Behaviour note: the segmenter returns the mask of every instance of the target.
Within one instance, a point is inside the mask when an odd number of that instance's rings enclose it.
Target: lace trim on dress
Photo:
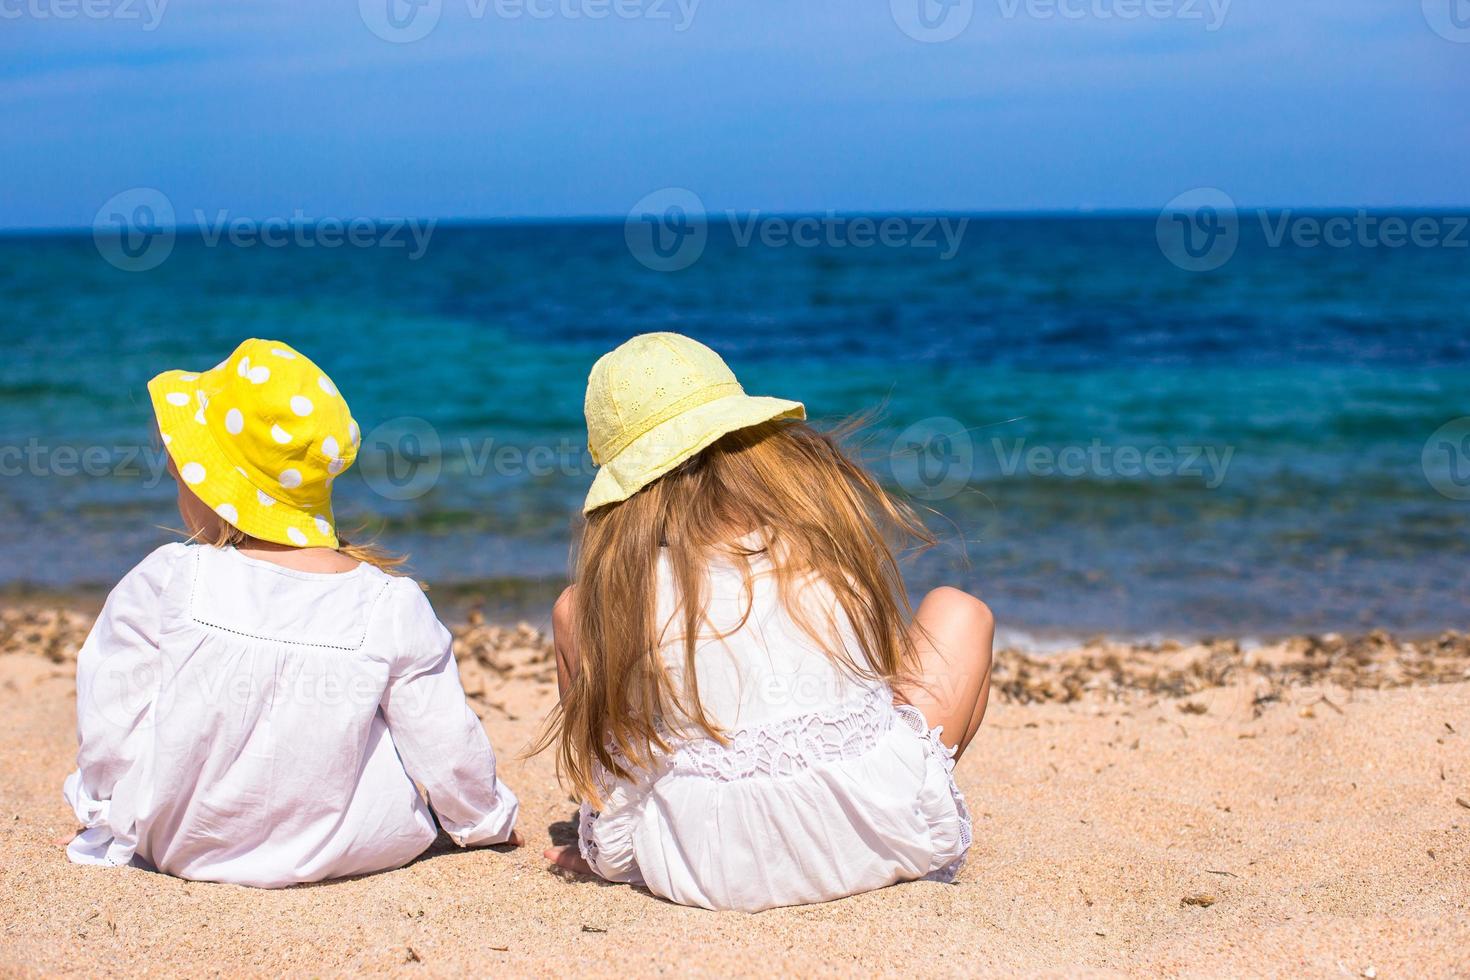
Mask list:
[[[578,831],[578,842],[580,855],[595,871],[597,868],[597,846],[593,833],[594,824],[598,816],[587,801],[583,801],[579,808]]]
[[[724,782],[756,777],[777,777],[793,775],[826,762],[855,759],[867,753],[900,721],[927,743],[927,752],[943,762],[959,820],[960,854],[950,862],[924,876],[926,880],[952,883],[962,868],[973,839],[969,809],[953,775],[955,751],[941,741],[942,726],[930,728],[920,710],[908,705],[895,705],[885,696],[879,695],[825,711],[731,732],[726,745],[705,737],[684,742],[672,755],[672,765],[664,774],[699,777]],[[579,809],[578,838],[580,854],[596,870],[598,849],[593,828],[599,816],[585,801]]]
[[[927,720],[918,709],[910,705],[896,705],[896,715],[918,734],[930,743],[930,751],[943,761],[949,774],[949,786],[960,822],[960,855],[947,864],[925,875],[925,879],[945,883],[953,883],[964,866],[973,840],[972,819],[966,802],[953,775],[956,749],[946,746],[941,739],[943,726],[928,727]]]
[[[872,697],[825,711],[795,717],[778,722],[732,731],[725,745],[711,738],[697,738],[684,743],[674,753],[670,775],[694,776],[726,782],[758,776],[777,777],[793,775],[826,762],[856,759],[867,753],[893,727],[895,716],[891,701],[886,697]]]
[[[675,751],[665,775],[701,777],[726,782],[758,776],[783,776],[795,774],[823,762],[859,758],[868,751],[890,730],[897,716],[888,697],[872,697],[833,709],[795,717],[779,722],[737,730],[729,734],[727,745],[706,737],[686,741]],[[593,830],[599,815],[587,802],[581,803],[578,819],[579,854],[596,869],[598,850]],[[612,781],[597,767],[605,785]]]

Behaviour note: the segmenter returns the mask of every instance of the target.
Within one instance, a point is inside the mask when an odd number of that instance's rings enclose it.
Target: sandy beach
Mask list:
[[[57,841],[75,828],[59,790],[75,753],[73,659],[92,610],[29,605],[0,612],[0,971],[6,974],[329,975],[353,973],[562,975],[725,974],[1066,974],[1445,976],[1470,973],[1470,639],[1456,634],[1407,644],[1386,636],[1296,638],[1243,652],[1235,642],[1138,648],[1100,643],[1046,658],[1001,653],[989,715],[957,775],[974,813],[976,845],[957,884],[909,883],[821,906],[775,910],[753,916],[677,907],[636,889],[548,872],[540,855],[547,843],[571,840],[574,804],[556,782],[549,757],[519,757],[556,695],[544,642],[532,625],[502,628],[471,618],[455,628],[466,687],[501,755],[502,773],[521,795],[526,848],[464,851],[442,843],[407,868],[376,876],[271,892],[178,880],[136,869],[106,871],[69,865]]]

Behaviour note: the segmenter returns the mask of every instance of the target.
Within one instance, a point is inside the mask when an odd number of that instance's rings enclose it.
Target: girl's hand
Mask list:
[[[517,829],[512,829],[509,837],[505,843],[513,847],[519,847],[524,846],[525,841]]]
[[[596,873],[580,854],[577,845],[568,845],[549,848],[543,852],[545,858],[554,866],[589,876],[596,877]]]

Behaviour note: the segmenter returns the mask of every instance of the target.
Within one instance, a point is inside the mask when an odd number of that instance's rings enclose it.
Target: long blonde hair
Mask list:
[[[779,597],[794,622],[840,666],[854,675],[896,682],[909,674],[913,655],[906,626],[912,614],[889,535],[926,546],[934,541],[912,509],[889,496],[870,474],[839,446],[839,435],[822,433],[802,421],[775,421],[731,433],[624,501],[589,513],[577,549],[572,635],[580,667],[535,750],[557,743],[558,772],[586,799],[600,802],[598,767],[623,779],[650,765],[657,753],[669,751],[663,723],[681,717],[707,738],[724,739],[699,704],[695,652],[705,609],[705,568],[717,551],[744,569],[747,596],[751,595],[750,559],[763,551],[771,556]],[[679,604],[687,690],[676,691],[661,654],[663,624],[656,623],[658,566],[662,548],[667,558]],[[817,621],[797,593],[815,579],[830,589],[836,605]],[[860,651],[856,656],[834,640],[837,612],[844,613]],[[759,531],[759,545],[737,543],[751,531]]]

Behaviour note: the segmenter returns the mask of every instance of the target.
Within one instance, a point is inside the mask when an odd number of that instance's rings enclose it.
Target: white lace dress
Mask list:
[[[637,782],[607,780],[600,813],[583,804],[579,833],[581,853],[604,879],[636,883],[680,904],[748,911],[831,900],[923,876],[949,882],[958,871],[972,839],[969,815],[952,775],[952,755],[914,707],[896,706],[886,685],[856,679],[840,670],[792,621],[778,599],[773,578],[757,563],[751,615],[743,626],[723,640],[702,637],[697,649],[698,691],[707,714],[729,736],[728,746],[707,738],[686,739]],[[709,617],[714,630],[726,632],[738,624],[745,608],[741,573],[731,565],[715,564],[709,571]],[[677,680],[683,676],[683,645],[670,629],[663,657]],[[660,565],[660,622],[670,622],[675,606],[666,566]],[[830,600],[830,594],[816,584],[805,590],[810,601]],[[838,640],[856,648],[849,630]]]

